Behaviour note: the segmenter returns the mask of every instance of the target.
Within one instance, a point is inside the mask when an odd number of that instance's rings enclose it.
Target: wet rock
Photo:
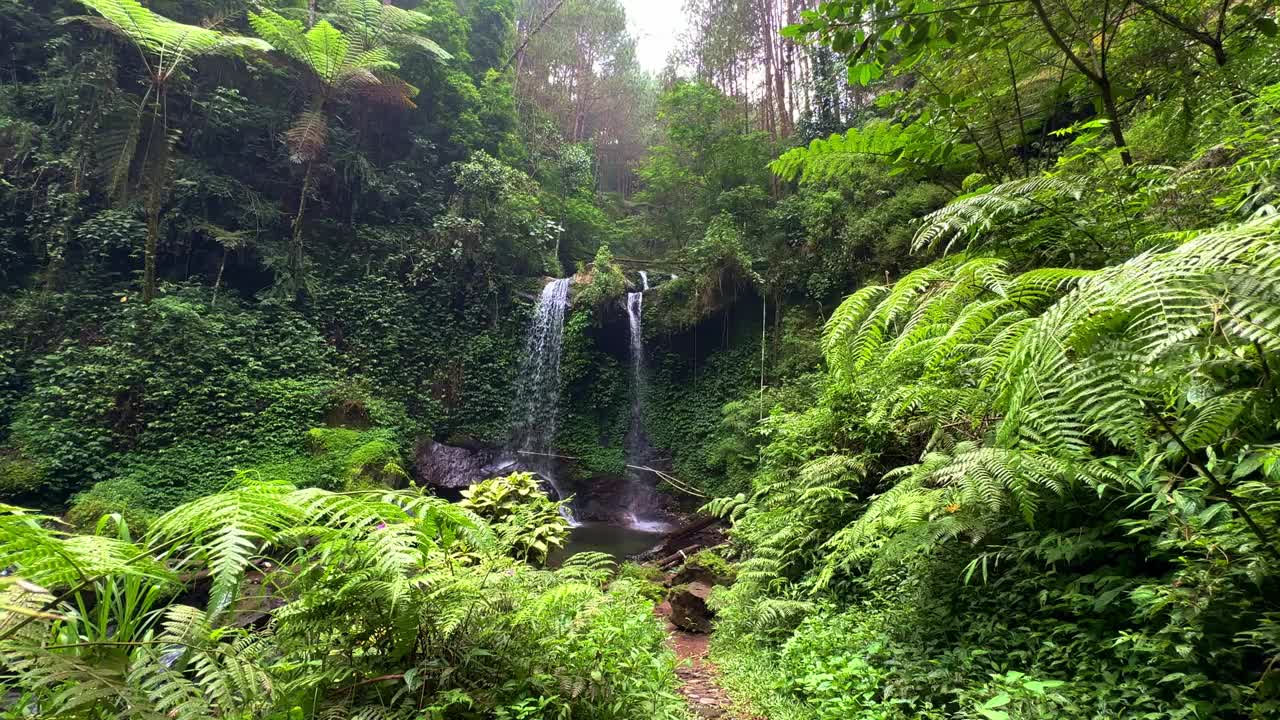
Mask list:
[[[631,527],[644,526],[656,528],[664,528],[674,523],[678,517],[668,508],[672,501],[668,496],[645,489],[638,490],[635,480],[629,476],[606,474],[596,474],[577,481],[567,479],[574,474],[566,471],[562,476],[562,483],[574,497],[574,512],[577,520],[599,522]],[[636,502],[637,494],[644,497],[644,502]]]
[[[715,615],[714,611],[709,608],[707,602],[713,587],[700,581],[673,587],[669,592],[667,600],[671,608],[670,621],[678,627],[691,632],[708,633],[712,630],[712,621]]]
[[[427,439],[418,444],[413,467],[413,477],[421,485],[454,490],[468,487],[474,483],[491,476],[492,471],[490,467],[497,459],[497,452],[476,446],[470,447],[450,446]]]

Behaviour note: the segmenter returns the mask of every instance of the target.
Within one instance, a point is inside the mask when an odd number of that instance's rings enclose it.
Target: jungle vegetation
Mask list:
[[[673,500],[724,519],[735,583],[715,590],[713,654],[737,699],[771,720],[1214,718],[1259,720],[1280,714],[1280,43],[1270,0],[687,0],[675,48],[661,72],[642,67],[621,0],[36,0],[0,0],[0,714],[17,718],[688,718],[645,572],[592,552],[546,567],[569,524],[528,474],[487,479],[451,502],[415,482],[415,450],[426,441],[498,448],[511,425],[508,405],[533,301],[545,277],[576,277],[566,326],[557,450],[574,459],[565,481],[580,491],[622,470],[630,404],[623,296],[647,270],[645,431],[669,472],[710,500]]]

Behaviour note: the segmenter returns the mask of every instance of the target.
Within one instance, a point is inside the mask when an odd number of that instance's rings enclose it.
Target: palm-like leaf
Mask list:
[[[244,50],[267,51],[272,47],[261,39],[231,35],[208,28],[176,22],[153,12],[135,0],[76,0],[101,16],[73,17],[63,21],[83,21],[126,37],[142,51],[143,58],[153,76],[162,82],[172,76],[182,65],[199,56]]]

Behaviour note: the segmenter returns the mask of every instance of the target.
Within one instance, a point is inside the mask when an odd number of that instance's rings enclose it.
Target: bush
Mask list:
[[[119,513],[134,533],[144,532],[157,514],[147,509],[154,505],[149,495],[151,489],[133,479],[114,479],[97,483],[85,492],[80,493],[73,498],[71,508],[67,511],[66,519],[71,525],[82,531],[92,531],[103,516]]]
[[[621,298],[627,290],[626,278],[621,269],[613,260],[613,256],[607,244],[602,244],[598,249],[585,280],[576,284],[575,303],[581,307],[590,308],[598,319],[604,316],[606,305]]]
[[[533,473],[518,472],[508,476],[487,479],[464,490],[460,505],[494,524],[499,536],[514,558],[540,564],[544,563],[551,552],[563,546],[568,538],[570,524],[561,511],[562,502],[551,501],[542,490]]]

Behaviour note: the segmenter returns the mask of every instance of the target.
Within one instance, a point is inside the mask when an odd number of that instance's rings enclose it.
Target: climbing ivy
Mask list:
[[[630,379],[626,357],[619,358],[603,349],[610,334],[619,331],[619,323],[601,327],[596,322],[595,307],[576,305],[566,320],[561,371],[562,375],[561,414],[555,445],[560,453],[579,459],[570,465],[574,476],[571,480],[578,484],[588,481],[595,474],[621,474],[625,469],[625,441],[629,420]]]

